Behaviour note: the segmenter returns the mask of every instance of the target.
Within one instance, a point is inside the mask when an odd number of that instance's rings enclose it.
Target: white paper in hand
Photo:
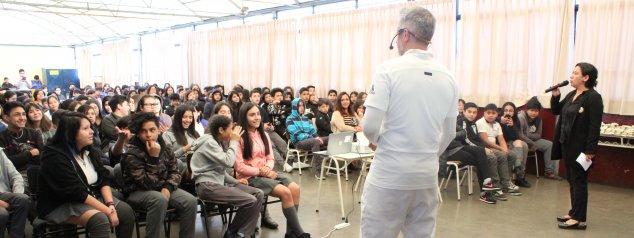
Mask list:
[[[580,153],[580,154],[576,160],[584,169],[586,172],[592,163],[592,160],[586,160],[586,155],[584,153]]]

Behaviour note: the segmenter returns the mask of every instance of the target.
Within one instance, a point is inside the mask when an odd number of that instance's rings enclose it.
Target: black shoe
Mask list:
[[[524,178],[520,178],[522,179],[516,179],[514,183],[518,186],[521,187],[530,188],[531,186],[531,184]]]
[[[582,230],[586,230],[587,226],[586,224],[582,224],[579,222],[572,224],[568,224],[564,222],[563,223],[559,223],[558,226],[561,229],[569,229]]]
[[[271,229],[276,229],[278,228],[278,224],[274,221],[273,221],[271,217],[267,216],[266,215],[262,221],[262,222],[261,226],[264,227]]]
[[[311,235],[308,233],[304,233],[298,236],[296,237],[301,238],[311,238]]]
[[[564,216],[558,216],[557,219],[558,222],[565,222],[569,220],[570,219],[572,218],[567,218]]]

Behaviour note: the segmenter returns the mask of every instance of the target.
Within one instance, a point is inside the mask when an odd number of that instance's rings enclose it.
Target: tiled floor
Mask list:
[[[534,185],[530,189],[521,189],[523,196],[509,198],[508,202],[501,201],[493,205],[483,203],[479,201],[477,194],[467,195],[466,183],[462,192],[463,196],[461,201],[457,201],[455,184],[450,183],[446,191],[442,190],[443,202],[440,207],[438,215],[436,237],[576,237],[634,237],[632,217],[634,217],[634,190],[595,184],[589,184],[588,230],[582,231],[558,230],[555,216],[564,214],[569,206],[568,184],[564,181],[550,180],[529,176],[528,180]],[[300,177],[296,171],[290,176],[301,185],[302,197],[299,213],[300,220],[305,231],[311,233],[313,237],[324,237],[336,224],[341,223],[336,177],[330,175],[323,183],[318,214],[317,211],[317,191],[318,183],[311,172],[306,172]],[[360,192],[352,192],[352,186],[359,172],[352,173],[348,182],[342,179],[346,212],[350,213],[348,220],[351,226],[334,232],[328,237],[359,237],[360,207],[358,201]],[[258,237],[269,237],[274,238],[283,237],[286,227],[285,220],[278,203],[269,206],[271,215],[281,226],[276,230],[262,228]],[[222,237],[223,227],[220,217],[214,217],[210,223],[210,237]],[[197,218],[196,237],[205,237],[201,219]],[[173,222],[171,237],[178,237],[178,224]]]

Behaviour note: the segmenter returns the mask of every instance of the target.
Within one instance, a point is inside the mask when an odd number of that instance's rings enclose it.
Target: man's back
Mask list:
[[[457,88],[455,82],[447,69],[436,62],[431,53],[419,50],[410,50],[401,57],[386,62],[380,66],[366,102],[366,106],[375,108],[386,112],[378,140],[375,163],[379,166],[373,166],[375,178],[367,178],[372,183],[381,187],[390,187],[396,189],[418,189],[430,186],[435,183],[429,179],[437,174],[438,164],[437,157],[442,143],[440,139],[443,132],[443,126],[447,118],[454,118],[454,123],[457,115]]]

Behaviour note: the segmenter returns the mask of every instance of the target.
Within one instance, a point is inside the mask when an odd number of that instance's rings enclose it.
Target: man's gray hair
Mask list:
[[[430,11],[422,7],[418,6],[412,6],[401,9],[401,18],[399,24],[399,28],[407,28],[410,32],[414,34],[418,40],[423,40],[428,41],[424,43],[429,43],[433,36],[435,30],[435,26],[436,20]]]

